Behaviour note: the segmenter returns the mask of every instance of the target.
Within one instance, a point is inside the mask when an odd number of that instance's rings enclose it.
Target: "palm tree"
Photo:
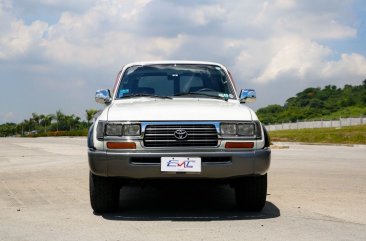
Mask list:
[[[71,131],[73,126],[75,126],[79,124],[80,118],[76,116],[73,113],[72,115],[68,115],[64,116],[64,119],[68,126],[69,126],[69,130]]]
[[[32,113],[32,117],[31,118],[32,122],[34,122],[37,127],[40,123],[40,118],[41,116],[36,113]]]
[[[24,129],[26,126],[26,120],[23,121],[17,125],[20,126],[21,132],[21,136],[24,136]]]
[[[47,114],[49,115],[40,115],[40,124],[44,126],[44,133],[46,133],[47,126],[50,125],[54,117],[54,115]]]
[[[93,109],[87,109],[86,112],[86,117],[88,125],[90,125],[91,122],[94,116],[98,111],[99,110]]]
[[[80,123],[80,117],[72,115],[73,119],[72,117],[72,123],[74,126],[78,126]]]
[[[24,130],[28,130],[28,132],[30,132],[31,126],[31,121],[29,120],[24,120],[22,123],[22,135],[24,135]]]
[[[65,117],[65,115],[60,111],[62,110],[58,110],[56,113],[55,118],[57,122],[57,131],[59,131],[59,124]]]

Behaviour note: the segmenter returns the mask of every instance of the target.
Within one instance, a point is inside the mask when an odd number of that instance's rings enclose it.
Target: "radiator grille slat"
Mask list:
[[[144,139],[144,145],[147,147],[180,147],[188,146],[207,147],[218,146],[218,137],[216,129],[214,125],[202,124],[203,125],[198,124],[186,125],[148,125],[145,130]],[[186,138],[181,140],[177,138],[174,133],[178,130],[184,130],[187,134]]]

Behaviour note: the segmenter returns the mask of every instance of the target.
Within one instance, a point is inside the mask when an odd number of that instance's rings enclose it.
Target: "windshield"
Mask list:
[[[133,66],[126,70],[123,76],[117,92],[116,98],[121,98],[145,96],[166,97],[168,96],[178,98],[196,97],[205,98],[216,98],[231,99],[235,98],[233,88],[224,70],[218,66],[211,65],[183,64],[163,64],[161,65]]]

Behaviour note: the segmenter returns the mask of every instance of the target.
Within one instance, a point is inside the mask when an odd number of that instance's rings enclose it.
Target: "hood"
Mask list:
[[[108,120],[111,121],[211,121],[234,120],[250,120],[257,119],[255,114],[249,107],[232,100],[226,101],[214,99],[200,98],[181,98],[167,99],[149,98],[141,97],[143,98],[138,98],[122,100],[115,100],[108,108]]]

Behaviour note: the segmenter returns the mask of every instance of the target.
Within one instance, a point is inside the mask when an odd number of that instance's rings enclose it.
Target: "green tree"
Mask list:
[[[48,132],[47,131],[47,125],[48,127],[51,123],[54,117],[54,115],[49,114],[47,115],[41,115],[40,118],[40,123],[44,128],[44,133]]]
[[[333,85],[329,85],[322,88],[308,88],[296,94],[297,95],[286,100],[284,106],[276,105],[270,105],[266,107],[258,109],[257,113],[262,122],[266,124],[272,123],[293,122],[298,120],[323,119],[324,117],[333,118],[336,113],[341,114],[342,112],[342,117],[361,116],[366,110],[366,80],[364,80],[362,85],[357,86],[345,85],[343,89],[337,87]]]
[[[56,130],[59,131],[59,127],[63,120],[64,120],[65,116],[61,111],[62,110],[58,110],[55,115],[54,117],[56,121],[56,128],[57,126]]]
[[[40,125],[40,115],[36,113],[32,113],[31,121],[35,124],[35,128]]]
[[[0,137],[3,137],[12,136],[16,134],[17,125],[14,123],[7,123],[0,125]]]
[[[71,131],[73,127],[74,127],[74,128],[78,126],[80,122],[80,118],[76,116],[73,113],[72,115],[68,115],[64,116],[64,119],[67,124],[70,131]]]
[[[94,116],[98,111],[99,110],[93,109],[88,109],[87,108],[86,113],[87,124],[90,125],[92,120]]]

